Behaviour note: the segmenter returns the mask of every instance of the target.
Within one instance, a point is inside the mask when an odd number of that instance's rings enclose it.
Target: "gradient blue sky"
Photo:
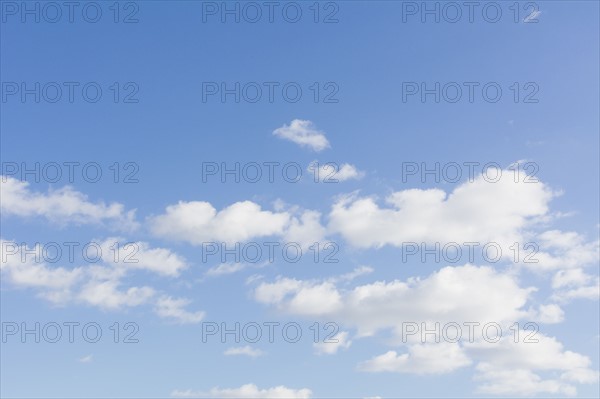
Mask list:
[[[313,23],[309,2],[299,2],[305,14],[299,23],[288,23],[276,14],[274,23],[220,22],[215,16],[202,23],[202,1],[138,1],[137,24],[113,23],[109,2],[100,2],[104,13],[98,24],[87,23],[76,14],[75,23],[20,22],[19,17],[5,14],[6,1],[2,1],[1,48],[1,82],[98,82],[105,90],[102,100],[93,104],[81,100],[37,103],[14,96],[1,103],[1,162],[97,162],[106,168],[115,162],[139,164],[138,184],[115,184],[108,178],[92,184],[78,178],[71,186],[92,202],[119,202],[127,210],[136,209],[138,228],[129,231],[113,226],[14,213],[15,202],[2,198],[2,239],[24,243],[102,240],[116,236],[169,250],[186,259],[187,268],[174,278],[142,270],[123,278],[121,288],[150,285],[157,294],[190,300],[188,312],[205,311],[202,322],[187,323],[162,317],[155,311],[154,297],[140,306],[108,308],[75,300],[53,303],[40,297],[42,289],[16,283],[10,266],[2,267],[2,322],[97,321],[106,332],[115,321],[139,324],[138,344],[115,344],[104,338],[100,343],[2,343],[1,397],[167,397],[177,390],[203,395],[215,387],[234,389],[251,382],[263,390],[282,385],[291,389],[310,389],[314,397],[476,397],[494,394],[480,391],[482,371],[476,365],[493,360],[473,357],[471,364],[444,373],[366,372],[359,365],[390,350],[407,353],[407,346],[390,343],[391,332],[383,328],[370,337],[359,337],[357,325],[365,322],[342,313],[315,317],[314,308],[294,313],[285,302],[262,304],[255,294],[261,285],[295,279],[309,285],[368,265],[373,271],[338,285],[339,293],[379,281],[426,279],[448,265],[434,262],[399,262],[398,247],[368,242],[369,230],[357,233],[366,243],[358,245],[351,238],[353,214],[337,230],[332,224],[332,207],[342,195],[358,191],[359,198],[376,196],[379,209],[391,208],[383,199],[401,190],[437,188],[449,193],[466,183],[402,181],[402,162],[496,162],[504,168],[521,159],[538,164],[540,184],[559,195],[540,200],[539,193],[506,194],[507,202],[463,211],[494,220],[504,205],[517,211],[538,200],[549,208],[513,228],[510,232],[540,243],[544,232],[560,231],[567,244],[553,252],[557,265],[535,270],[505,262],[489,265],[497,278],[514,278],[520,287],[536,287],[520,310],[552,305],[565,312],[557,321],[540,324],[540,332],[589,360],[589,369],[596,373],[590,384],[567,381],[564,369],[516,365],[507,368],[529,370],[548,383],[538,390],[505,392],[501,396],[563,396],[571,385],[581,397],[598,397],[599,339],[598,296],[560,300],[552,279],[563,270],[585,270],[586,282],[579,285],[598,291],[599,163],[599,4],[594,1],[539,1],[538,23],[524,23],[525,10],[515,24],[509,2],[499,2],[504,15],[498,23],[488,23],[476,12],[474,22],[421,22],[415,15],[402,22],[402,1],[337,1],[339,23]],[[283,262],[211,278],[205,272],[221,262],[202,262],[200,247],[168,234],[158,234],[151,221],[177,202],[206,201],[219,211],[239,201],[253,201],[266,211],[279,212],[278,203],[295,218],[306,210],[317,210],[326,235],[315,241],[335,241],[340,248],[338,264],[324,264],[305,259],[295,265]],[[263,356],[224,356],[225,349],[247,345],[201,341],[201,324],[205,322],[298,321],[307,330],[314,321],[334,321],[352,338],[352,345],[332,355],[316,354],[309,338],[294,344],[283,342],[255,344]],[[364,176],[334,184],[315,184],[307,177],[295,185],[278,179],[275,183],[202,182],[202,162],[297,162],[305,168],[312,160],[352,164]],[[264,100],[254,103],[202,99],[202,82],[297,82],[306,90],[298,103]],[[402,82],[497,82],[504,90],[500,101],[490,104],[477,95],[474,102],[402,101]],[[273,131],[296,120],[308,120],[327,137],[331,147],[318,152],[274,136]],[[138,103],[114,103],[107,88],[115,82],[134,82],[139,88]],[[308,88],[313,82],[334,82],[339,88],[337,103],[315,103]],[[533,82],[539,86],[538,103],[514,103],[509,85]],[[64,180],[54,184],[28,180],[27,190],[45,195],[68,184]],[[64,263],[45,266],[72,269],[84,263]],[[567,232],[575,233],[581,248],[566,240]],[[483,240],[495,234],[482,221]],[[513,375],[497,384],[518,386]],[[441,219],[432,230],[451,231]],[[262,279],[248,283],[247,279],[256,273]],[[90,363],[77,361],[92,354]]]

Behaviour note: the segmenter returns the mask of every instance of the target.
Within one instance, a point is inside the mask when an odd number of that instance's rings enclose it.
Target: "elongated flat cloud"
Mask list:
[[[181,324],[195,324],[200,322],[205,317],[205,313],[201,311],[195,312],[190,312],[184,309],[190,303],[189,299],[173,298],[169,296],[161,296],[156,303],[156,312],[159,316],[173,320]]]
[[[318,152],[330,147],[330,144],[324,133],[318,130],[311,121],[307,120],[294,119],[289,125],[284,124],[283,126],[274,130],[273,135],[293,142],[303,147],[308,147],[314,151]]]
[[[399,354],[395,351],[389,351],[384,354],[375,357],[360,364],[358,369],[368,372],[388,372],[422,374],[444,374],[462,368],[473,363],[458,344],[448,343],[440,343],[438,344],[420,344],[410,345],[408,353]]]
[[[113,228],[120,230],[130,230],[137,227],[135,220],[135,210],[126,211],[124,205],[118,203],[90,202],[87,196],[68,186],[55,190],[50,190],[46,193],[35,192],[30,189],[29,183],[20,181],[11,177],[2,176],[0,183],[2,198],[0,211],[6,216],[33,217],[43,217],[53,223],[64,226],[70,224],[82,225],[87,224],[106,224]]]
[[[300,389],[294,389],[283,386],[278,386],[271,388],[261,389],[254,384],[245,384],[238,388],[222,388],[216,387],[207,392],[187,390],[186,391],[174,390],[171,394],[172,397],[181,398],[222,398],[275,399],[279,399],[283,398],[290,399],[303,399],[310,398],[312,394],[311,390],[306,388]]]
[[[240,347],[236,347],[228,348],[224,353],[224,355],[229,356],[244,355],[242,356],[257,357],[261,356],[265,353],[259,349],[246,345],[247,346]]]

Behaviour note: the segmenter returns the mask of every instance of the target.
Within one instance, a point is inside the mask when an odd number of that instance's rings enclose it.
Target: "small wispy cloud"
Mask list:
[[[78,359],[78,362],[83,363],[88,363],[92,362],[93,358],[93,356],[94,355],[90,354],[89,355],[82,357]]]
[[[264,355],[264,352],[258,349],[252,348],[252,347],[247,345],[247,346],[240,347],[236,347],[228,348],[224,353],[224,355],[229,356],[233,356],[240,355],[252,357],[258,357]]]

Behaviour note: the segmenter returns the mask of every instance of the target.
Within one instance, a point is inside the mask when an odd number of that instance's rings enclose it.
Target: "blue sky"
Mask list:
[[[540,1],[529,4],[508,2],[477,2],[471,23],[467,7],[458,3],[463,16],[455,23],[423,13],[423,6],[451,12],[445,2],[362,1],[274,3],[273,23],[268,21],[268,2],[153,1],[77,3],[71,23],[65,2],[56,2],[63,15],[55,21],[50,3],[2,1],[1,45],[2,269],[1,304],[2,317],[1,396],[8,397],[362,397],[599,396],[598,269],[599,187],[599,5],[592,1]],[[402,341],[402,326],[424,323],[494,322],[502,327],[503,340],[491,344],[477,331],[475,342]],[[203,331],[211,324],[242,325],[270,323],[298,323],[304,335],[294,344],[279,336],[254,343],[211,336],[203,343]],[[456,262],[406,254],[410,243],[441,247],[452,242],[495,243],[504,251],[495,263],[477,250],[473,260],[463,256]],[[234,246],[278,244],[273,262],[206,255],[207,242]],[[209,164],[232,168],[260,164],[263,177],[257,183],[203,174]],[[460,164],[463,177],[457,181],[403,174],[410,166],[432,168]],[[66,337],[68,322],[97,323],[104,335],[95,343]],[[22,325],[31,328],[60,324],[64,336],[56,344],[21,335]],[[315,183],[311,162],[335,163],[338,183]],[[55,263],[22,251],[53,242],[64,251]],[[537,325],[537,343],[514,343],[514,323]],[[523,256],[527,242],[536,244],[535,263],[515,262],[510,248],[516,241]],[[104,258],[94,264],[85,259],[80,248],[91,241],[102,246]],[[407,87],[434,88],[439,82],[440,98],[406,94]],[[302,176],[292,184],[281,176],[282,165],[301,166]],[[287,261],[279,248],[287,244],[303,249],[297,263]],[[64,177],[53,183],[41,171],[59,164]],[[83,87],[102,88],[102,97],[95,103],[84,98]],[[110,246],[117,243],[125,255],[139,262],[115,262]],[[103,174],[96,183],[80,170],[92,162]],[[137,343],[123,343],[126,323],[135,323]],[[489,86],[503,90],[497,102],[487,100],[481,88]],[[337,343],[323,343],[326,322],[334,325]],[[263,16],[253,24],[243,16],[258,4]],[[482,176],[486,164],[502,178],[493,183]],[[73,260],[66,255],[66,242],[79,243]],[[240,92],[221,97],[222,84],[232,90],[239,82]],[[463,90],[459,102],[447,101],[457,86]],[[221,12],[238,6],[241,21]],[[65,162],[78,162],[72,183]],[[39,163],[41,176],[20,174]],[[295,103],[288,98],[298,86],[303,93]],[[39,22],[22,7],[39,8]],[[303,12],[297,23],[288,22],[296,8]],[[474,163],[475,179],[469,179],[466,163]],[[256,102],[249,101],[258,85],[263,93]],[[489,22],[494,9],[502,10],[498,22]],[[274,182],[267,180],[269,162],[275,169]],[[335,249],[335,264],[322,260]],[[534,169],[536,183],[522,181]],[[321,257],[316,263],[313,256],[316,241]],[[313,343],[316,322],[320,345]],[[56,86],[63,94],[52,103]],[[87,21],[100,9],[98,22]],[[121,334],[114,343],[115,322]]]

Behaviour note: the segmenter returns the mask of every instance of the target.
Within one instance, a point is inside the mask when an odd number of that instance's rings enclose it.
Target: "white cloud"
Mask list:
[[[83,275],[83,268],[68,269],[63,267],[50,267],[45,263],[35,263],[35,257],[42,258],[42,248],[39,244],[32,248],[9,240],[4,240],[0,238],[0,269],[5,279],[6,279],[16,286],[27,288],[37,288],[45,290],[58,291],[63,291],[67,290],[77,282]],[[30,255],[23,258],[23,253]]]
[[[363,371],[372,372],[390,372],[424,374],[442,374],[451,372],[463,367],[470,365],[471,361],[458,344],[446,343],[438,344],[416,344],[408,346],[408,352],[400,355],[395,351],[390,351],[360,364],[359,369]]]
[[[588,357],[565,349],[560,342],[539,332],[534,333],[529,329],[518,331],[519,340],[515,344],[512,327],[515,322],[536,320],[549,323],[560,322],[565,317],[562,310],[557,304],[543,304],[534,309],[529,303],[534,287],[523,288],[518,283],[516,274],[500,272],[491,267],[464,266],[446,267],[425,277],[413,277],[406,280],[380,281],[344,289],[333,284],[345,280],[338,278],[319,280],[305,280],[279,278],[272,282],[260,282],[254,290],[254,297],[258,302],[269,305],[286,314],[337,321],[341,326],[357,328],[357,337],[371,336],[377,333],[392,332],[389,345],[405,347],[405,351],[393,350],[360,363],[358,367],[361,371],[430,374],[447,373],[477,363],[477,378],[480,382],[479,390],[484,393],[525,395],[537,393],[571,394],[577,390],[570,382],[589,383],[596,374],[589,368],[591,363]],[[445,324],[451,322],[462,326],[469,322],[481,323],[470,332],[464,326],[460,342],[453,343],[440,339],[439,343],[431,336],[423,343],[423,322],[429,331],[433,331],[433,323]],[[489,322],[497,322],[505,333],[498,343],[484,342],[482,326]],[[409,322],[415,323],[421,333],[403,337],[402,326]],[[562,379],[543,378],[540,373],[551,373],[562,372]],[[524,343],[526,338],[538,342]],[[515,377],[516,384],[512,384],[510,377]]]
[[[93,356],[94,355],[91,354],[87,355],[78,359],[79,362],[82,363],[88,363],[92,362],[93,358]]]
[[[535,254],[536,263],[524,263],[529,269],[537,271],[549,271],[563,269],[575,269],[587,266],[593,266],[597,265],[600,259],[600,240],[588,242],[580,234],[573,232],[565,232],[557,230],[550,230],[542,233],[537,236],[535,240],[539,244],[541,251]],[[564,276],[570,279],[570,282],[564,284],[567,285],[573,283],[576,276],[571,272]]]
[[[560,302],[568,302],[575,299],[583,299],[596,300],[600,299],[600,278],[596,277],[590,285],[578,287],[570,289],[556,291],[551,298]]]
[[[546,305],[540,305],[537,314],[534,315],[534,319],[531,321],[537,321],[541,323],[549,324],[558,323],[564,321],[564,311],[558,305],[554,304],[550,304]]]
[[[124,307],[135,307],[146,303],[155,295],[155,290],[147,286],[139,287],[131,287],[125,290],[119,290],[120,282],[117,280],[107,280],[103,281],[93,280],[83,285],[80,291],[77,295],[77,299],[85,303],[93,305],[101,308],[112,309],[118,309]]]
[[[171,393],[171,397],[184,398],[203,398],[207,397],[214,398],[227,398],[278,399],[282,398],[291,399],[303,399],[310,398],[312,394],[311,390],[306,388],[300,389],[293,389],[282,386],[277,386],[272,388],[260,389],[254,384],[245,384],[238,388],[222,388],[216,387],[207,392],[204,392],[188,390],[184,391],[176,390]]]
[[[449,194],[440,189],[410,189],[394,192],[385,199],[390,207],[381,207],[370,197],[359,197],[355,194],[341,197],[333,206],[330,215],[329,230],[340,234],[353,245],[360,248],[379,247],[386,245],[399,246],[407,242],[459,242],[496,242],[506,247],[515,242],[523,242],[524,231],[548,212],[548,204],[554,195],[543,183],[523,183],[524,176],[515,184],[512,171],[503,171],[502,177],[495,183],[487,182],[481,175],[472,181],[461,184]]]
[[[162,275],[174,277],[179,275],[179,273],[188,267],[187,261],[182,257],[168,249],[164,248],[152,248],[148,242],[127,242],[123,237],[111,237],[104,240],[99,240],[93,241],[101,247],[103,262],[124,268],[134,270],[145,270]]]
[[[587,284],[593,280],[593,276],[587,274],[580,268],[575,269],[559,270],[554,276],[552,282],[552,288],[556,289],[575,286],[576,287],[583,286]]]
[[[571,351],[565,351],[563,344],[553,337],[549,337],[539,332],[531,336],[531,330],[520,330],[518,343],[514,339],[514,333],[505,335],[496,343],[490,343],[483,341],[465,344],[467,353],[487,363],[492,364],[496,368],[512,369],[559,370],[587,369],[591,364],[590,358]]]
[[[315,160],[308,165],[307,170],[309,172],[312,179],[317,182],[332,183],[345,181],[353,179],[358,180],[364,177],[365,173],[359,170],[353,164],[344,163],[340,165],[333,163],[326,163],[321,165]]]
[[[131,230],[137,227],[135,220],[135,210],[126,211],[124,205],[117,203],[106,204],[102,202],[91,203],[87,196],[68,186],[55,190],[50,189],[46,194],[32,191],[29,187],[29,183],[20,181],[11,177],[1,176],[0,187],[2,192],[1,213],[6,216],[13,215],[21,217],[42,217],[52,222],[60,225],[73,224],[107,224],[111,227],[123,230]]]
[[[166,208],[166,213],[149,218],[151,231],[157,236],[175,240],[179,240],[198,245],[205,242],[221,242],[232,243],[257,238],[283,234],[285,228],[291,216],[287,213],[279,213],[262,210],[259,205],[250,201],[237,202],[218,212],[210,203],[199,201],[185,202],[181,201],[176,205],[171,205]]]
[[[190,312],[184,309],[190,302],[188,299],[174,298],[165,295],[159,298],[156,303],[155,312],[161,317],[171,319],[181,324],[197,324],[205,317],[205,313],[201,311],[194,312]]]
[[[343,282],[349,282],[359,277],[364,275],[371,274],[374,270],[373,268],[366,266],[361,266],[356,268],[352,271],[336,277],[330,279],[327,281],[336,282],[340,281]]]
[[[183,260],[168,250],[160,248],[151,248],[145,243],[139,243],[139,251],[132,258],[139,257],[139,263],[125,263],[123,257],[119,256],[119,262],[115,262],[114,253],[110,250],[115,238],[99,242],[103,254],[101,263],[71,268],[59,267],[47,264],[41,254],[37,261],[34,256],[21,257],[24,250],[31,254],[41,252],[40,245],[30,248],[25,244],[19,245],[13,241],[0,240],[1,246],[0,256],[2,260],[0,267],[3,278],[17,288],[32,288],[37,290],[40,297],[56,305],[64,306],[70,303],[91,305],[105,310],[116,310],[148,304],[156,295],[156,290],[148,286],[120,288],[124,285],[123,279],[133,270],[146,269],[168,276],[177,275],[180,269],[187,267]],[[191,313],[182,310],[187,301],[163,296],[157,300],[156,311],[163,317],[173,318],[180,322],[198,322],[203,312]]]
[[[223,263],[216,266],[207,270],[205,274],[206,276],[210,276],[212,277],[235,273],[242,270],[246,268],[247,265],[243,263],[236,263],[230,262],[232,263]]]
[[[299,218],[293,217],[287,227],[283,237],[286,242],[292,242],[297,243],[304,249],[305,249],[317,242],[322,242],[325,236],[326,230],[320,223],[321,214],[319,212],[307,210],[302,213]]]
[[[318,130],[311,121],[307,120],[294,119],[289,125],[284,124],[283,126],[274,130],[273,135],[293,142],[301,146],[310,148],[314,151],[318,152],[330,147],[330,145],[324,133]]]
[[[228,348],[224,353],[224,355],[230,356],[241,355],[252,357],[258,357],[264,355],[264,352],[259,349],[253,348],[251,346],[245,345],[247,346],[240,347],[236,347]]]
[[[600,372],[585,368],[576,368],[570,370],[566,372],[561,375],[561,379],[563,380],[575,382],[582,384],[598,384],[600,381]]]
[[[589,369],[591,362],[589,358],[580,354],[564,349],[563,345],[554,338],[537,332],[533,338],[537,342],[526,342],[520,338],[516,343],[513,336],[503,337],[499,342],[491,344],[483,341],[465,344],[465,350],[471,356],[478,359],[476,379],[482,382],[477,391],[483,393],[501,395],[532,395],[545,393],[554,394],[562,394],[571,396],[576,394],[576,387],[567,382],[588,383],[594,383],[597,372]],[[544,379],[541,373],[549,373],[553,375],[555,371],[562,371],[561,379],[549,378]],[[532,332],[520,330],[518,334],[522,337]]]
[[[262,282],[254,289],[254,297],[258,302],[273,306],[285,313],[315,317],[322,316],[356,327],[361,335],[370,335],[380,330],[391,329],[400,335],[403,322],[455,322],[476,321],[484,323],[489,321],[504,322],[514,322],[530,314],[524,309],[533,288],[520,288],[514,276],[503,274],[490,267],[479,267],[471,265],[456,267],[445,267],[424,278],[410,278],[406,281],[396,280],[388,282],[382,281],[357,286],[352,289],[339,289],[333,282],[336,278],[323,281],[280,278],[273,282]]]
[[[352,342],[349,338],[349,332],[341,332],[331,337],[329,337],[323,340],[322,342],[314,343],[313,346],[318,354],[333,354],[337,353],[341,349],[347,349],[351,346]]]
[[[476,379],[482,382],[477,391],[478,393],[496,395],[508,395],[531,396],[538,394],[547,394],[572,396],[576,395],[576,388],[573,386],[554,379],[543,379],[537,374],[530,370],[524,369],[505,369],[497,370],[487,364],[478,366],[478,372]]]

